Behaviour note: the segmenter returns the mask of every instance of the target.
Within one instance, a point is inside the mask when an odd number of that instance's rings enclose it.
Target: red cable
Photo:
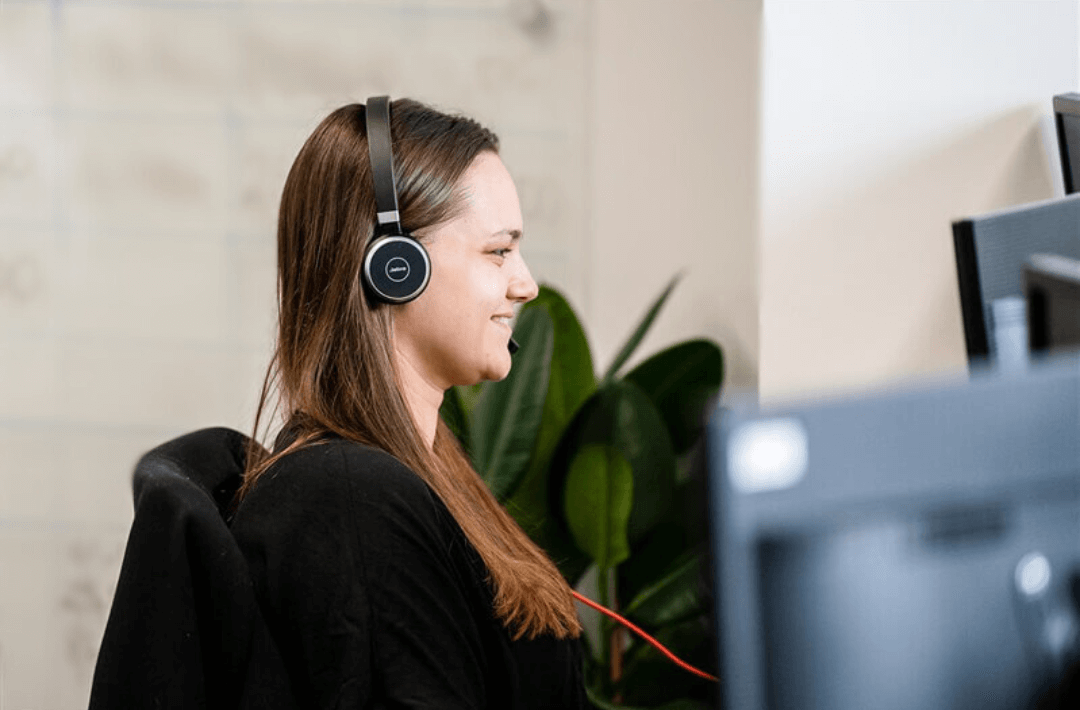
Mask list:
[[[658,641],[628,620],[618,614],[572,590],[573,596],[582,603],[612,618],[625,626],[637,634],[677,665],[686,670],[700,677],[713,681],[718,683],[718,678],[696,668],[680,659]]]

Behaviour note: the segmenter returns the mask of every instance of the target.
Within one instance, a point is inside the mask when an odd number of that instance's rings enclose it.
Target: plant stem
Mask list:
[[[616,623],[612,623],[609,637],[610,649],[610,680],[615,687],[621,679],[622,674],[623,632],[622,626]],[[612,596],[612,602],[609,608],[618,613],[618,596],[615,592]],[[613,696],[613,700],[617,703],[623,702],[621,692],[616,692]],[[617,578],[613,573],[611,583],[614,588],[617,584]]]
[[[621,679],[622,671],[622,642],[621,627],[605,616],[601,620],[601,663],[609,669],[609,680],[612,687]],[[616,580],[614,569],[608,569],[600,572],[598,576],[598,590],[601,604],[610,609],[617,612],[617,595],[613,593]],[[621,693],[613,693],[612,700],[617,703],[621,701]]]
[[[600,660],[601,668],[610,668],[612,655],[611,638],[612,625],[609,619],[605,614],[600,616]],[[610,608],[610,596],[609,591],[610,569],[598,569],[597,586],[600,604],[605,607]]]

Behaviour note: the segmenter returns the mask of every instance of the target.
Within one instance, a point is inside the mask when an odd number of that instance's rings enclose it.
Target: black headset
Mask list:
[[[374,298],[380,301],[396,304],[406,303],[418,297],[428,285],[431,273],[430,259],[423,245],[402,229],[398,208],[391,142],[389,96],[370,97],[366,102],[365,116],[370,162],[377,209],[377,220],[374,237],[365,252],[361,274],[362,282]]]

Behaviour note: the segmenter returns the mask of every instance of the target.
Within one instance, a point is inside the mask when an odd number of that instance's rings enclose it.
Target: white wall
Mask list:
[[[712,336],[724,348],[727,386],[752,387],[757,383],[758,333],[757,196],[758,170],[758,79],[761,3],[757,0],[595,0],[592,51],[593,78],[590,155],[591,215],[587,321],[600,370],[605,367],[647,308],[676,272],[685,275],[640,349],[638,359],[680,339]]]
[[[1048,132],[1052,152],[1051,95],[1077,89],[1077,2],[995,2],[824,2],[809,0],[765,0],[762,97],[760,381],[763,395],[864,387],[928,372],[962,370],[965,358],[950,227],[951,220],[1005,206],[1050,197],[1060,182],[1056,153],[1047,152],[1043,135]]]

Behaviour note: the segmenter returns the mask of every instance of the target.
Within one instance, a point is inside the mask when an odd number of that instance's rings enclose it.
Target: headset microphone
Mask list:
[[[398,209],[393,161],[390,125],[390,102],[387,96],[368,98],[364,110],[371,171],[376,201],[377,221],[374,237],[365,253],[361,273],[361,280],[374,298],[387,303],[401,304],[413,300],[423,292],[430,280],[431,266],[429,257],[424,247],[414,237],[403,230]]]
[[[518,343],[511,337],[508,342],[508,349],[511,355],[512,355],[518,351],[520,347]]]

